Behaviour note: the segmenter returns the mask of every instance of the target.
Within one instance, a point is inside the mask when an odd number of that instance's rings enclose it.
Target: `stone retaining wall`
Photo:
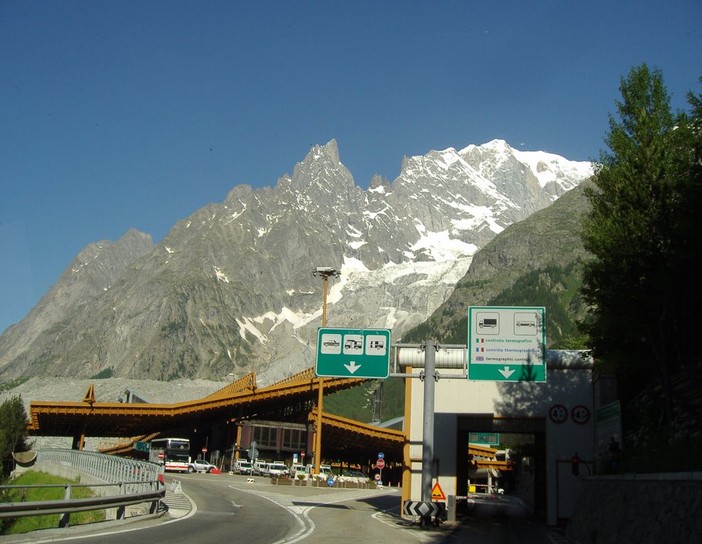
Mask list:
[[[581,544],[611,544],[683,543],[702,542],[702,473],[671,473],[667,474],[624,475],[584,478],[575,514],[568,523],[565,533],[570,542]]]

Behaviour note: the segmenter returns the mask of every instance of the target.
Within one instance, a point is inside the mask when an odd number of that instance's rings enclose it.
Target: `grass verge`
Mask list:
[[[25,533],[41,529],[58,528],[60,516],[54,514],[4,519],[0,520],[0,535],[4,535]],[[60,500],[64,498],[64,488],[33,488],[31,489],[21,489],[4,492],[0,498],[1,502],[22,502],[52,500]],[[79,483],[78,479],[71,480],[36,471],[28,471],[8,482],[7,485],[43,485],[52,484]],[[72,513],[69,519],[69,525],[77,525],[96,522],[105,520],[105,510],[100,510]],[[95,496],[94,492],[89,488],[80,487],[72,489],[71,498],[86,498]]]

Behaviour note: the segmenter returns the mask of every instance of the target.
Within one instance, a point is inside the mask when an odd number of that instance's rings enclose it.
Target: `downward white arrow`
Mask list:
[[[352,374],[356,373],[354,372],[359,369],[361,365],[357,365],[354,361],[350,361],[350,363],[344,365],[351,374]]]
[[[515,371],[516,370],[512,370],[507,366],[505,366],[504,369],[500,369],[498,370],[505,378],[509,378]]]

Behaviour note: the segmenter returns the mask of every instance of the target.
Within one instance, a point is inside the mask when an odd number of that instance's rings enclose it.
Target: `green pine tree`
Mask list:
[[[671,375],[682,367],[692,354],[690,340],[682,334],[692,316],[689,298],[684,293],[687,289],[680,279],[685,267],[692,265],[695,256],[689,253],[689,239],[699,227],[699,214],[693,217],[689,208],[698,208],[700,199],[688,200],[694,191],[689,179],[693,155],[693,131],[688,117],[681,113],[673,115],[661,72],[649,69],[645,64],[631,70],[621,83],[622,100],[616,103],[618,117],[610,116],[610,131],[605,140],[610,151],[602,153],[594,184],[587,192],[592,207],[584,223],[582,244],[595,257],[585,265],[582,296],[592,309],[588,329],[595,355],[617,368],[622,398],[625,402],[650,383],[660,383],[663,390],[663,415],[668,422],[672,417]]]

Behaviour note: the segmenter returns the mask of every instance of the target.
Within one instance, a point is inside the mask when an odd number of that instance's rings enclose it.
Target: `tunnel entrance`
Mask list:
[[[546,474],[546,421],[542,418],[517,418],[495,417],[491,415],[460,415],[457,420],[456,485],[457,496],[466,496],[470,493],[503,493],[519,497],[533,507],[536,515],[545,515],[547,505]],[[488,462],[491,455],[498,462],[492,463]]]

